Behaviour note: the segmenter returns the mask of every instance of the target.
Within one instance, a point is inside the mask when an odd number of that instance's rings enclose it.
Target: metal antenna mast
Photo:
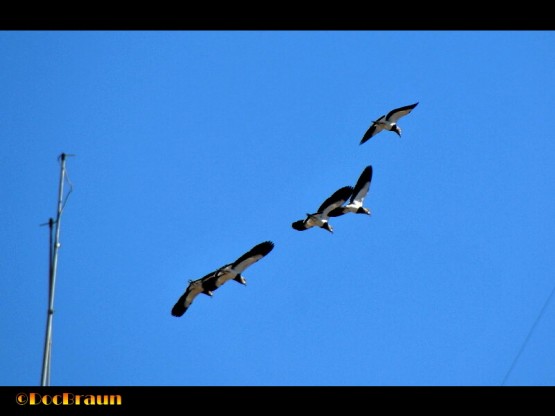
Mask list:
[[[48,223],[49,227],[50,235],[49,266],[49,289],[46,331],[44,347],[43,363],[41,379],[41,386],[50,386],[50,380],[51,351],[52,345],[52,323],[54,311],[54,300],[58,255],[61,218],[65,202],[63,198],[63,189],[64,181],[67,177],[65,166],[67,154],[63,153],[60,156],[61,167],[59,185],[57,214],[56,219],[50,218]],[[52,236],[54,233],[54,238],[52,243]],[[55,225],[55,230],[52,229]]]

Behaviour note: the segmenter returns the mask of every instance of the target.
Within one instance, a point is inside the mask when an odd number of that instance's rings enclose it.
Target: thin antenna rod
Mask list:
[[[50,234],[50,239],[52,242],[52,227],[55,223],[54,241],[50,248],[49,283],[49,295],[47,315],[46,330],[44,348],[43,363],[41,379],[41,386],[50,386],[50,370],[52,339],[52,323],[54,311],[54,301],[56,276],[58,257],[58,250],[60,246],[59,240],[60,232],[61,217],[63,209],[63,187],[65,175],[65,167],[66,153],[60,154],[61,166],[59,186],[58,201],[57,216],[55,221],[51,218],[49,222]]]
[[[530,339],[532,334],[538,323],[544,314],[552,298],[555,293],[555,285],[551,291],[551,292],[537,317],[527,335],[525,339],[511,365],[504,377],[501,385],[504,386],[508,378],[515,366],[518,360],[525,348],[527,344]]]

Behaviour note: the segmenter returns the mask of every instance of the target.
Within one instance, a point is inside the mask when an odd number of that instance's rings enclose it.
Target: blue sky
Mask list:
[[[0,327],[2,332],[0,385],[40,385],[47,306],[48,228],[39,226],[56,214],[60,153],[68,153],[67,173],[73,187],[62,217],[53,332],[51,386],[443,386],[555,385],[555,304],[549,299],[555,285],[555,117],[555,32],[538,31],[135,31],[0,31],[0,107],[3,142],[0,183],[3,197]],[[366,165],[373,165],[373,180],[365,203],[372,211],[371,217],[350,215],[332,219],[334,234],[318,229],[296,232],[290,224],[313,211],[336,189],[354,183]],[[191,280],[230,262],[265,239],[275,242],[274,251],[246,271],[247,287],[229,281],[210,298],[201,294],[182,318],[171,317],[170,310]],[[372,120],[394,108],[420,102],[401,122],[403,137],[384,131],[361,146],[359,142]]]

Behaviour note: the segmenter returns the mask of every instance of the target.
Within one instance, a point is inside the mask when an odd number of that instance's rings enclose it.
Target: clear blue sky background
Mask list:
[[[2,229],[0,273],[1,385],[40,385],[47,308],[48,228],[39,226],[55,215],[60,167],[57,158],[63,152],[77,155],[66,160],[72,188],[62,218],[54,319],[51,384],[70,386],[316,386],[555,385],[555,301],[548,302],[555,284],[555,32],[538,31],[137,31],[0,31],[0,76]],[[374,212],[371,217],[350,215],[333,219],[334,235],[319,229],[296,232],[290,224],[316,209],[335,189],[354,183],[367,164],[375,170],[366,204]],[[173,318],[169,312],[191,279],[199,278],[265,240],[273,240],[276,249],[246,271],[247,287],[229,281],[210,298],[201,294],[182,318]],[[384,131],[362,146],[359,141],[372,120],[395,107],[420,102],[412,113],[400,121],[403,137]]]

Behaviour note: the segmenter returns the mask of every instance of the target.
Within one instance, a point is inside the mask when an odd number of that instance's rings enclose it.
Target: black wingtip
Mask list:
[[[299,220],[297,221],[296,221],[291,224],[292,228],[298,231],[303,231],[307,229],[305,225],[303,220]]]
[[[171,315],[175,317],[179,317],[183,316],[186,310],[181,304],[175,304],[171,311]]]
[[[359,145],[361,145],[363,144],[373,137],[374,134],[373,129],[373,124],[366,132],[360,142]]]
[[[253,249],[253,251],[257,254],[266,255],[270,252],[272,251],[275,246],[275,245],[272,241],[268,240],[256,245]]]

